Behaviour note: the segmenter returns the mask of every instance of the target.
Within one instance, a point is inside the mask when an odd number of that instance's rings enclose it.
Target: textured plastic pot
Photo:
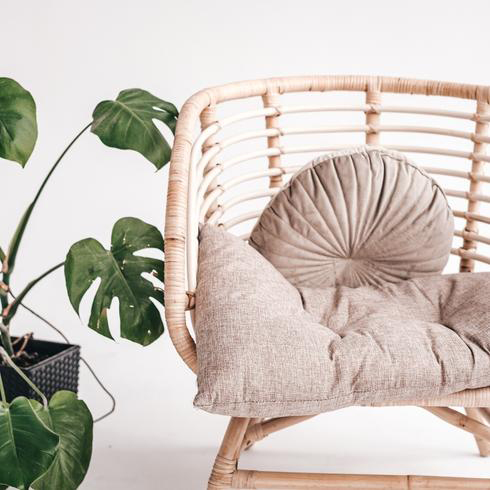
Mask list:
[[[38,352],[42,357],[49,356],[34,365],[21,369],[33,383],[41,390],[49,400],[56,391],[67,390],[77,393],[78,388],[80,357],[80,346],[62,343],[30,339],[27,351],[32,352]],[[6,392],[7,402],[18,396],[25,396],[29,398],[40,399],[24,380],[11,368],[7,366],[0,365],[0,369]]]

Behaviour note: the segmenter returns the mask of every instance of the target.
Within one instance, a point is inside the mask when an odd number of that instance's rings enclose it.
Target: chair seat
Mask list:
[[[406,400],[432,399],[464,390],[490,386],[490,273],[479,273],[429,276],[395,283],[355,288],[343,287],[318,289],[293,286],[262,256],[246,243],[217,227],[205,225],[201,231],[196,299],[196,337],[198,361],[198,393],[195,400],[196,406],[210,412],[242,417],[271,417],[314,414],[351,405],[397,403]]]

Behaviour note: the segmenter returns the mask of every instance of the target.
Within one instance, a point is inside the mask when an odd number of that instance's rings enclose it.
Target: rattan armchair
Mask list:
[[[464,272],[471,272],[481,264],[490,264],[490,193],[486,192],[490,179],[484,171],[490,160],[485,151],[490,139],[490,87],[442,82],[383,77],[349,76],[304,76],[239,82],[203,90],[192,96],[183,106],[178,122],[170,169],[165,228],[165,311],[169,332],[176,349],[189,368],[195,372],[198,368],[195,344],[188,325],[192,322],[194,303],[193,292],[196,286],[198,225],[201,221],[219,224],[247,239],[247,234],[268,199],[276,193],[286,179],[309,159],[301,155],[321,153],[358,143],[378,144],[404,152],[417,154],[416,161],[441,182],[452,202],[456,224],[452,264]],[[250,488],[265,488],[450,489],[490,489],[490,479],[453,478],[424,476],[346,475],[265,472],[239,469],[238,462],[241,452],[268,435],[309,418],[296,416],[272,419],[231,418],[209,480],[209,489]],[[441,399],[411,400],[396,405],[411,405],[424,408],[443,420],[475,436],[481,456],[490,455],[490,388],[463,391]],[[261,105],[230,115],[229,107],[243,109],[247,102]],[[302,115],[303,125],[290,125],[289,121]],[[406,144],[408,136],[412,141],[424,141],[424,146]],[[359,118],[354,123],[342,124],[347,116]],[[302,94],[301,105],[291,102],[292,98]],[[334,115],[334,124],[325,125],[323,121]],[[450,407],[465,407],[466,415]],[[393,136],[403,143],[390,143]],[[313,98],[313,104],[304,102],[309,97]],[[395,405],[388,400],[382,405]],[[336,97],[342,105],[333,103]],[[220,113],[228,108],[228,115]]]

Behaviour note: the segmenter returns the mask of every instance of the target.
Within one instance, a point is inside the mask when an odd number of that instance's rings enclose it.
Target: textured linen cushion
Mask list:
[[[250,244],[263,254],[290,282],[298,286],[323,287],[341,284],[353,287],[384,282],[394,282],[414,277],[440,273],[448,260],[453,237],[453,218],[444,193],[433,179],[406,158],[403,154],[378,147],[364,146],[325,155],[314,160],[300,170],[266,207],[250,237]]]
[[[205,225],[201,231],[196,299],[196,332],[198,363],[198,393],[195,400],[196,406],[210,412],[235,416],[266,417],[313,414],[350,405],[433,397],[470,388],[490,386],[490,273],[477,273],[424,277],[381,286],[324,288],[295,288],[259,253],[243,241],[216,227]]]

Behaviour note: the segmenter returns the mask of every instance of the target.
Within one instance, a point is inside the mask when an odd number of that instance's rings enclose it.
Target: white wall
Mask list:
[[[33,93],[38,105],[39,141],[27,168],[5,161],[0,162],[1,215],[0,240],[5,247],[19,217],[48,168],[73,135],[90,120],[91,111],[99,100],[115,97],[120,89],[139,86],[180,106],[188,96],[202,87],[236,80],[280,75],[356,73],[428,78],[490,84],[489,39],[490,2],[486,1],[357,1],[197,1],[117,0],[72,2],[33,1],[3,2],[0,8],[0,75],[14,78]],[[118,397],[120,405],[117,415],[97,426],[94,464],[84,488],[201,488],[217,442],[216,429],[222,429],[225,420],[194,411],[191,406],[196,381],[173,351],[167,334],[146,350],[124,341],[111,342],[84,328],[68,303],[61,271],[31,293],[26,301],[54,322],[74,341],[82,344],[84,353]],[[63,258],[72,242],[91,235],[108,245],[112,223],[121,216],[137,216],[162,228],[167,170],[155,173],[151,164],[137,154],[105,148],[94,135],[86,134],[71,152],[50,183],[34,215],[20,252],[13,286],[17,291],[31,278]],[[399,456],[400,467],[389,466],[385,447],[376,436],[377,449],[372,447],[373,440],[356,440],[354,448],[343,441],[344,460],[334,450],[338,440],[327,447],[330,471],[402,471],[452,473],[489,473],[478,459],[467,456],[473,450],[471,439],[440,426],[416,412],[414,430],[402,435],[414,443],[413,455]],[[417,458],[415,431],[424,427],[448,437],[448,442],[426,451],[446,459],[443,467]],[[407,408],[366,414],[371,421],[369,430],[396,442],[400,419]],[[81,393],[96,415],[105,410],[108,404],[87,373],[83,371]],[[33,329],[38,337],[57,337],[36,320],[22,312],[15,321],[14,334]],[[317,432],[336,429],[327,415],[317,421]],[[351,421],[362,413],[356,408],[339,416]],[[282,441],[299,441],[298,432],[292,432]],[[195,460],[194,471],[179,471]],[[283,459],[295,460],[294,447]],[[320,472],[325,461],[316,456],[317,465]],[[365,459],[356,469],[355,455]],[[347,428],[347,441],[355,435]]]

